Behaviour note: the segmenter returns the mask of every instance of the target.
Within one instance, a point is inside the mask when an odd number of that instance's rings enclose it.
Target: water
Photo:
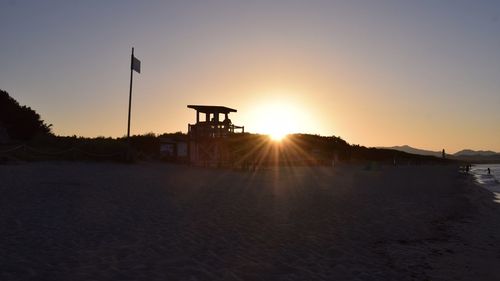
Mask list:
[[[495,194],[495,202],[500,203],[500,164],[478,164],[471,167],[471,172],[474,176],[476,181],[482,186],[487,189],[491,191]],[[490,170],[490,174],[488,174],[488,167]]]

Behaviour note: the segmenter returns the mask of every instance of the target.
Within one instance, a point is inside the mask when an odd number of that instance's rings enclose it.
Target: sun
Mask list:
[[[275,133],[270,133],[269,136],[271,139],[271,140],[279,142],[283,140],[287,135],[287,133],[281,132],[273,132]]]
[[[302,110],[285,100],[276,100],[272,102],[264,102],[254,107],[255,109],[251,117],[252,122],[256,132],[266,134],[274,141],[282,141],[288,134],[297,133],[303,131],[309,120]]]

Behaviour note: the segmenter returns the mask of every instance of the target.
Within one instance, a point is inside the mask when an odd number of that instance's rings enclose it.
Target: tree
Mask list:
[[[29,140],[38,135],[46,135],[51,134],[51,125],[47,125],[35,111],[29,107],[21,105],[5,91],[0,90],[0,126],[3,126],[6,130],[10,138],[20,140]]]

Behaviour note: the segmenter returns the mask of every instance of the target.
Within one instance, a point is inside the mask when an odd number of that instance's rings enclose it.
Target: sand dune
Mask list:
[[[163,164],[144,164],[130,165],[87,163],[32,163],[0,166],[0,280],[497,280],[500,272],[494,265],[500,262],[499,205],[491,202],[490,194],[471,183],[471,179],[458,173],[456,167],[384,167],[368,170],[360,166],[343,166],[336,168],[279,168],[248,172],[193,168]]]

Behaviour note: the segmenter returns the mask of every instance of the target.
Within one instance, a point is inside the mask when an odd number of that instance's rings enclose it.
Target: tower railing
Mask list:
[[[189,136],[196,138],[205,138],[203,137],[213,138],[224,137],[236,133],[244,133],[244,126],[237,126],[231,123],[223,122],[199,122],[195,124],[188,124],[188,132]]]

